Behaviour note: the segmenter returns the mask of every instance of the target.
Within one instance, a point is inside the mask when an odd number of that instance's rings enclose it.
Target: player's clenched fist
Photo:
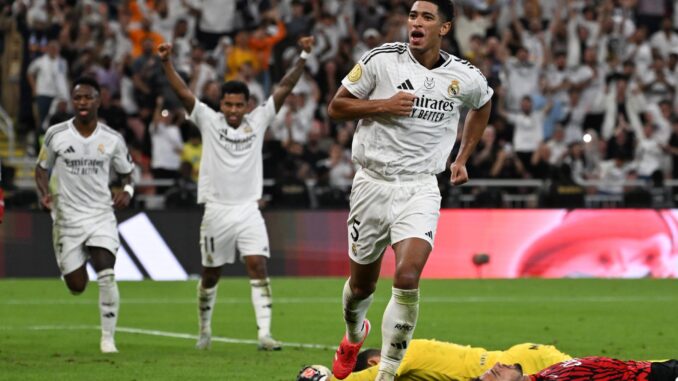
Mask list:
[[[414,103],[416,96],[408,92],[400,91],[388,99],[386,113],[401,116],[408,116],[411,114]]]
[[[157,49],[159,58],[164,62],[168,60],[171,56],[172,50],[172,45],[169,43],[163,43],[159,45]]]
[[[465,166],[455,162],[450,165],[451,177],[450,181],[454,185],[462,185],[468,181],[468,174]]]

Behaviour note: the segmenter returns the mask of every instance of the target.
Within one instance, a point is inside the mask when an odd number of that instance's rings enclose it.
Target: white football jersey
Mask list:
[[[411,115],[406,117],[383,115],[360,120],[352,144],[352,159],[359,165],[385,176],[404,174],[436,174],[444,171],[447,159],[451,152],[456,137],[461,106],[479,109],[493,96],[493,91],[480,71],[469,63],[442,51],[443,64],[431,70],[424,67],[413,57],[407,43],[387,43],[366,53],[341,83],[356,97],[362,99],[386,99],[401,91],[409,92],[417,96]]]
[[[198,203],[214,202],[230,205],[235,205],[259,200],[262,196],[263,179],[262,148],[266,128],[270,125],[276,115],[273,97],[269,97],[266,102],[244,116],[241,125],[236,129],[229,126],[223,113],[215,111],[196,99],[195,105],[189,117],[191,121],[197,125],[201,132],[203,145],[199,176],[198,191]]]
[[[38,165],[47,170],[51,170],[50,191],[53,197],[54,208],[52,212],[56,222],[74,223],[112,211],[113,202],[109,186],[111,165],[118,174],[130,174],[134,166],[123,138],[119,133],[99,122],[94,132],[88,137],[83,137],[73,125],[74,118],[65,122],[52,126],[47,130],[42,148],[38,160]]]

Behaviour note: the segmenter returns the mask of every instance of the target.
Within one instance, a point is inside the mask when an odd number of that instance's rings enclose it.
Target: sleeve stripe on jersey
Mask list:
[[[381,53],[391,53],[396,52],[400,54],[404,53],[405,52],[407,48],[403,45],[402,46],[392,47],[377,48],[370,52],[363,60],[363,64],[367,64],[373,57]]]
[[[55,135],[64,131],[68,130],[68,125],[66,124],[61,124],[63,125],[58,125],[50,128],[47,130],[46,135],[44,141],[44,145],[47,146],[49,145],[52,139]]]

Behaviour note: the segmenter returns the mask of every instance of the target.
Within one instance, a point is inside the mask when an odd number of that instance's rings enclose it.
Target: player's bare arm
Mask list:
[[[466,168],[466,162],[474,151],[477,144],[481,138],[486,127],[489,119],[491,108],[491,99],[479,109],[473,109],[468,112],[466,118],[462,135],[462,140],[459,152],[455,160],[450,166],[451,176],[451,181],[453,185],[460,185],[468,182],[468,174]]]
[[[305,57],[303,55],[285,75],[278,84],[272,94],[276,112],[279,111],[288,95],[290,94],[303,73],[306,61]],[[311,36],[307,37],[303,37],[299,39],[299,45],[306,54],[310,53],[314,42],[314,37]]]
[[[196,100],[194,95],[183,80],[176,71],[171,61],[172,51],[172,45],[169,43],[163,43],[158,46],[158,56],[161,60],[164,71],[171,87],[182,103],[187,112],[190,114],[194,108]]]
[[[48,170],[44,169],[39,165],[37,165],[35,171],[35,178],[38,194],[40,204],[47,210],[51,210],[53,205],[52,202],[52,197],[49,191],[49,175]]]
[[[333,98],[328,107],[328,113],[330,117],[335,120],[346,120],[367,118],[375,116],[387,114],[401,116],[410,116],[416,96],[410,93],[402,91],[398,92],[388,99],[370,100],[362,99],[357,98],[352,94],[342,85]]]
[[[115,209],[120,209],[124,208],[128,206],[131,200],[133,193],[133,186],[131,176],[131,172],[130,174],[124,175],[121,180],[122,186],[120,190],[113,193],[113,201]],[[129,190],[132,189],[132,191]]]

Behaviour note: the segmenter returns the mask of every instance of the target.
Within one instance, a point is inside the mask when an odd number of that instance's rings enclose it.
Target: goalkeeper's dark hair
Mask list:
[[[222,84],[221,88],[222,92],[222,97],[226,94],[243,94],[246,102],[249,101],[250,93],[248,87],[244,82],[231,80],[233,81],[228,81]]]
[[[432,3],[438,6],[438,11],[445,21],[445,22],[449,22],[454,21],[456,15],[455,6],[453,0],[419,0],[424,1]]]
[[[82,76],[73,81],[72,85],[71,90],[75,89],[76,86],[81,85],[86,85],[91,87],[95,89],[99,94],[101,93],[101,89],[99,84],[96,79],[92,78],[93,77]]]
[[[377,349],[370,348],[364,350],[358,354],[356,364],[353,370],[355,372],[361,371],[370,367],[368,360],[370,357],[380,355],[381,351]]]

